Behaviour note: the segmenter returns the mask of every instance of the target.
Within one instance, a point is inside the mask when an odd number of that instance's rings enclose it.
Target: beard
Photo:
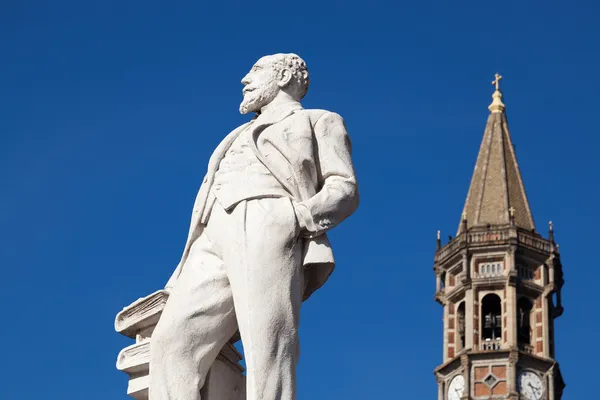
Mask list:
[[[258,113],[262,108],[270,103],[276,96],[279,90],[278,86],[274,84],[270,85],[266,84],[245,93],[239,108],[240,114],[247,114],[253,112]]]

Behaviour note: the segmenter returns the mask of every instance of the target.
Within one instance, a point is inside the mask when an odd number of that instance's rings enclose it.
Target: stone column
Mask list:
[[[543,343],[543,355],[546,357],[554,357],[551,353],[551,346],[554,345],[550,343],[550,327],[553,323],[553,317],[555,305],[553,303],[553,288],[555,287],[554,276],[554,260],[552,255],[548,260],[546,264],[548,267],[548,276],[544,277],[542,283],[546,288],[542,296],[542,327],[543,333],[542,337]],[[537,349],[537,343],[534,343],[534,354]],[[543,267],[542,270],[546,270]]]
[[[438,375],[437,374],[436,378],[438,386],[438,400],[444,400],[445,385],[445,381]]]
[[[548,400],[557,400],[554,388],[554,366],[552,366],[548,372],[547,379],[547,384]]]
[[[508,399],[511,400],[518,400],[519,396],[517,388],[517,369],[518,355],[518,351],[514,350],[510,352],[508,360],[507,379],[507,390],[509,394]]]
[[[548,272],[542,283],[545,287],[545,285],[553,284],[555,280],[554,258],[552,255],[545,264],[548,266],[547,271]]]
[[[506,303],[507,311],[506,309],[507,322],[507,342],[508,348],[517,348],[517,332],[516,317],[515,313],[516,309],[516,290],[515,286],[509,284],[506,289],[506,297],[507,295]]]
[[[551,322],[550,319],[550,311],[552,308],[550,303],[552,302],[551,294],[545,295],[545,293],[541,295],[542,297],[541,305],[542,311],[542,352],[543,356],[549,358],[551,357],[550,350],[550,341],[549,339],[550,333],[549,331]],[[536,333],[536,341],[534,351],[535,354],[537,350],[537,331]],[[536,332],[537,330],[537,323],[536,325]]]
[[[508,348],[517,348],[518,344],[517,342],[516,307],[517,297],[516,288],[516,281],[517,275],[515,255],[516,250],[516,246],[511,246],[507,258],[506,258],[509,265],[509,272],[508,270],[509,277],[506,289],[506,311],[505,309],[507,320],[506,324],[507,326],[507,342]]]
[[[475,330],[474,327],[474,301],[473,297],[474,295],[472,287],[465,291],[465,348],[470,349],[474,349],[474,341],[473,334]]]
[[[449,316],[449,305],[447,302],[444,306],[443,319],[443,334],[444,338],[443,343],[443,360],[445,363],[448,359],[448,334],[449,326],[448,322]]]
[[[461,366],[463,369],[463,376],[465,381],[464,392],[460,400],[469,400],[471,397],[471,367],[469,357],[466,355],[461,355]]]
[[[463,250],[461,253],[464,272],[467,279],[471,279],[472,274],[471,273],[472,268],[471,267],[470,263],[468,261],[468,254],[467,250]]]

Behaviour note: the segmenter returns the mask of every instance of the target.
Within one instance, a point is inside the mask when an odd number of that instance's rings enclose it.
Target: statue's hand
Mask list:
[[[303,212],[303,206],[294,200],[291,200],[296,219],[301,236],[302,235],[307,233],[307,229],[306,220],[307,216]]]

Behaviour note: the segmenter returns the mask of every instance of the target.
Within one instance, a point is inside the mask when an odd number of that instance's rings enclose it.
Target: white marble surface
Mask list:
[[[170,295],[152,337],[150,348],[150,395],[153,400],[200,400],[199,388],[211,389],[206,377],[220,349],[239,330],[244,346],[247,369],[246,395],[249,400],[296,399],[296,368],[299,352],[298,328],[301,303],[327,281],[334,268],[334,255],[326,232],[337,226],[356,210],[359,201],[356,177],[351,156],[351,143],[342,116],[330,111],[304,109],[300,102],[308,90],[309,76],[305,62],[295,54],[277,54],[260,58],[242,80],[244,87],[240,112],[258,114],[251,121],[233,130],[218,146],[209,160],[206,174],[194,203],[188,236],[181,259],[166,286]],[[213,400],[214,395],[207,392],[206,399]]]
[[[151,337],[169,295],[166,290],[160,290],[137,300],[118,313],[115,322],[115,328],[118,332],[135,340],[135,343],[126,347],[119,352],[117,359],[117,369],[127,374],[128,378],[127,394],[137,400],[149,400],[148,390],[150,381],[149,361]],[[241,354],[236,350],[232,342],[228,342],[221,350],[217,358],[210,369],[203,393],[205,393],[204,399],[213,400],[245,400],[245,383],[244,368],[238,363],[242,358]]]

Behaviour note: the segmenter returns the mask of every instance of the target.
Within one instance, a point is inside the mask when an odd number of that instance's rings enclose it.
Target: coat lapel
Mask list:
[[[208,163],[206,176],[204,178],[194,204],[193,217],[192,223],[190,229],[190,236],[202,215],[208,194],[213,181],[215,173],[218,168],[219,164],[224,157],[227,151],[238,136],[247,129],[247,127],[254,121],[250,121],[240,126],[229,133],[221,142],[217,147],[211,156]]]
[[[260,134],[268,127],[288,117],[297,111],[303,109],[300,103],[295,102],[291,103],[283,104],[271,111],[259,115],[251,129],[251,137],[250,144],[256,156],[259,160],[283,186],[289,192],[293,194],[297,191],[293,188],[287,180],[281,178],[278,170],[270,165],[268,161],[258,148],[257,144]]]
[[[207,172],[207,177],[212,177],[212,176],[218,167],[225,154],[235,140],[253,121],[251,121],[242,125],[235,129],[226,136],[217,147],[211,156],[208,163]]]

